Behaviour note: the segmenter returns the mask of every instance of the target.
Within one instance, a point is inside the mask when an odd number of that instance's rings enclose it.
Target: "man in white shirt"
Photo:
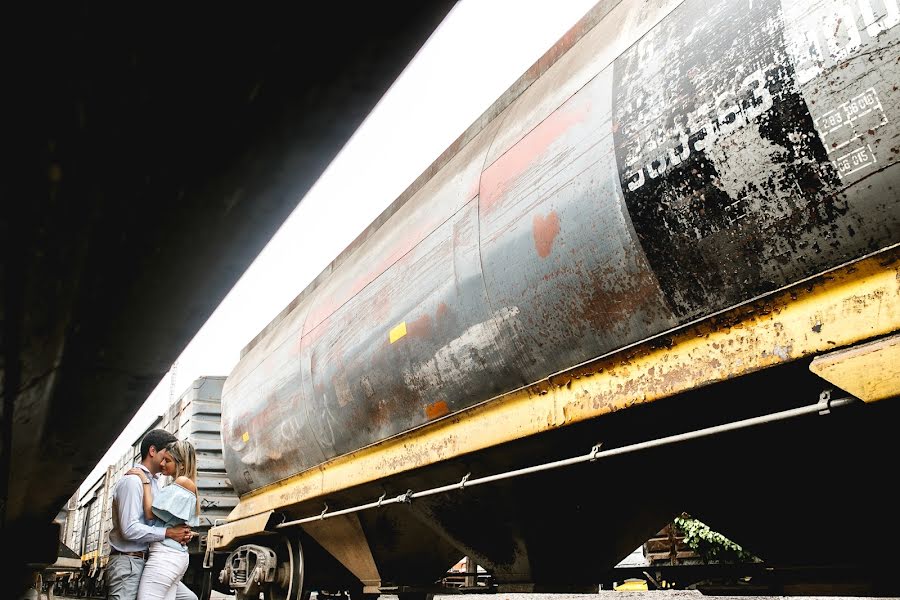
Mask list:
[[[185,525],[164,528],[145,518],[142,502],[145,485],[149,485],[154,495],[159,491],[156,475],[161,472],[161,462],[168,456],[164,446],[178,439],[173,434],[161,429],[154,429],[147,433],[141,442],[141,462],[138,467],[147,472],[149,483],[142,483],[141,477],[125,475],[118,481],[112,494],[113,501],[113,524],[109,536],[111,551],[107,569],[107,600],[135,600],[150,543],[169,538],[184,544],[191,539],[191,529]],[[183,583],[179,581],[176,600],[197,600],[197,596]]]

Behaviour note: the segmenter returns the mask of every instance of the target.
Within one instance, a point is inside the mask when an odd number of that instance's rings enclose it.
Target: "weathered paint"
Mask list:
[[[516,307],[516,318],[503,321],[501,335],[516,345],[515,366],[526,383],[548,375],[548,365],[559,365],[555,370],[587,360],[621,346],[643,339],[677,325],[630,226],[620,192],[610,120],[612,109],[612,68],[608,68],[576,92],[559,110],[586,115],[578,127],[572,128],[554,144],[555,152],[538,155],[499,203],[504,210],[487,210],[480,205],[479,219],[480,247],[484,282],[492,307]],[[552,239],[553,251],[542,257],[536,247],[535,223],[554,215],[549,224],[559,226]],[[528,134],[521,141],[527,146]]]
[[[501,396],[402,435],[340,457],[298,475],[243,496],[229,520],[235,522],[260,512],[281,508],[471,452],[542,433],[639,404],[682,393],[692,389],[900,330],[900,249],[895,248],[877,256],[802,283],[769,298],[742,306],[667,336],[644,343],[578,367],[548,377],[528,387]]]
[[[533,164],[549,153],[556,157],[561,149],[554,147],[564,139],[570,130],[581,123],[587,118],[591,106],[582,104],[572,104],[557,110],[552,113],[484,170],[481,177],[481,212],[489,212],[503,208],[503,199],[520,198],[529,186],[529,174],[533,173]]]
[[[797,31],[824,15],[838,16],[858,3],[829,1],[807,3],[717,2],[708,6],[688,1],[616,61],[616,146],[626,204],[638,236],[669,303],[678,317],[706,315],[712,302],[722,306],[761,294],[841,260],[839,256],[873,250],[880,246],[872,237],[897,240],[897,194],[873,181],[874,187],[852,185],[875,170],[846,171],[835,162],[830,141],[836,135],[821,129],[824,109],[838,108],[855,97],[872,106],[870,124],[882,123],[884,113],[868,95],[874,74],[892,69],[898,55],[896,43],[900,27],[847,52],[839,70],[798,75],[788,55],[796,52]],[[877,85],[880,95],[898,105],[897,91],[881,82]],[[867,136],[897,140],[897,133],[883,128]]]
[[[551,53],[519,82],[341,256],[249,349],[230,377],[223,402],[223,434],[229,470],[239,491],[248,493],[429,423],[444,407],[455,420],[475,405],[629,346],[758,298],[900,242],[900,204],[896,188],[900,108],[896,80],[900,29],[894,21],[896,0],[817,0],[783,5],[776,1],[626,0],[601,6]],[[795,345],[775,344],[768,351],[774,363],[797,357]],[[406,337],[389,335],[398,323],[406,323]],[[443,440],[442,456],[453,455],[452,440]],[[630,385],[656,385],[653,377]],[[568,414],[582,409],[566,401]],[[732,371],[707,371],[725,378]]]
[[[538,255],[542,258],[546,258],[550,254],[555,239],[560,230],[559,219],[556,212],[552,211],[545,217],[537,213],[533,219],[533,226],[532,226],[535,248]]]
[[[816,357],[809,366],[811,371],[838,387],[867,402],[872,402],[900,396],[900,335],[895,335],[890,337]]]

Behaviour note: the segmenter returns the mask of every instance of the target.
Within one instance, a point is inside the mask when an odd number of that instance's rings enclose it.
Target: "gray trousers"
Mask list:
[[[143,559],[126,555],[110,555],[106,570],[107,588],[107,600],[136,600],[139,585],[145,562]],[[181,581],[177,584],[176,600],[197,600],[197,596]]]

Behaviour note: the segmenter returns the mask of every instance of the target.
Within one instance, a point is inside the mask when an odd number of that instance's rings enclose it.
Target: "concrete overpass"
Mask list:
[[[315,3],[284,11],[264,4],[163,6],[123,4],[103,6],[82,2],[16,9],[33,12],[9,15],[4,82],[6,169],[2,190],[4,209],[0,229],[4,255],[0,275],[2,426],[0,430],[0,490],[3,545],[14,544],[18,570],[55,560],[58,534],[51,519],[117,437],[181,351],[453,5],[453,0],[423,3]]]

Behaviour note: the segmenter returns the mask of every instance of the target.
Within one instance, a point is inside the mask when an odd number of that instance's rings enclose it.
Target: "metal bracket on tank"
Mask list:
[[[326,513],[330,510],[326,502],[324,510],[320,513],[319,518],[320,520],[324,520]]]
[[[381,496],[379,498],[377,502],[377,507],[380,508],[382,504],[382,503],[386,497],[386,492],[383,492]]]
[[[397,496],[397,501],[403,503],[407,503],[407,504],[411,503],[413,492],[410,488],[403,494]]]
[[[471,473],[467,473],[461,480],[459,484],[459,489],[462,490],[466,487],[465,486],[471,475]]]
[[[821,392],[819,396],[819,405],[820,409],[818,414],[823,416],[831,413],[831,396],[832,390],[828,389]]]
[[[602,441],[592,447],[591,453],[592,457],[589,462],[594,462],[600,457],[602,445]]]

